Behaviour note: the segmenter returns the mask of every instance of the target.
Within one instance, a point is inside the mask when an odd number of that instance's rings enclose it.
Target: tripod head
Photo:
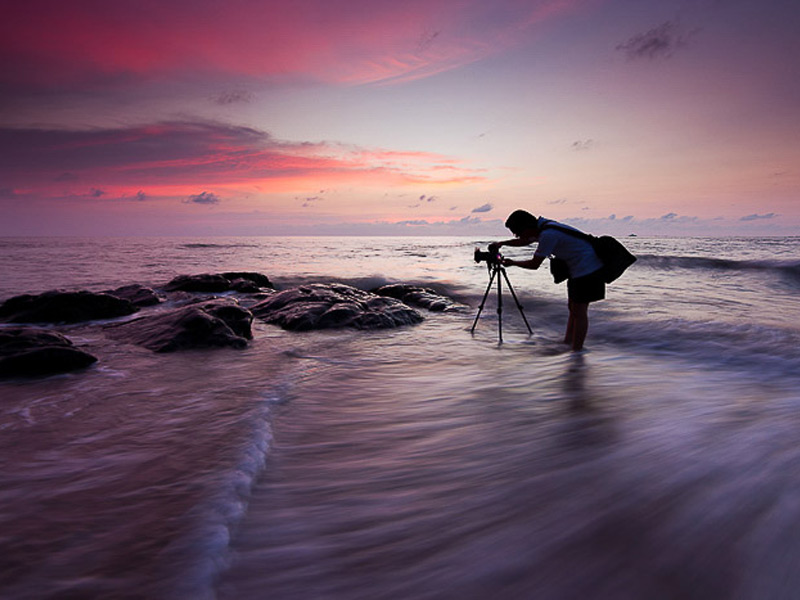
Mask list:
[[[475,248],[474,257],[475,262],[478,263],[485,261],[489,270],[490,270],[494,267],[502,266],[503,256],[499,251],[492,251],[491,245],[487,251],[481,251],[480,248]]]

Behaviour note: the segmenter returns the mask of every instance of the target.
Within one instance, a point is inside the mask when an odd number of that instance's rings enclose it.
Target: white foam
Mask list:
[[[216,598],[213,585],[219,573],[229,565],[228,551],[232,532],[246,513],[253,484],[264,466],[272,438],[269,422],[269,406],[285,402],[286,386],[278,386],[277,390],[265,394],[258,408],[247,419],[252,426],[250,438],[241,449],[238,461],[233,468],[220,478],[216,492],[192,512],[197,525],[192,533],[169,548],[170,560],[189,564],[175,581],[169,597],[204,600]]]

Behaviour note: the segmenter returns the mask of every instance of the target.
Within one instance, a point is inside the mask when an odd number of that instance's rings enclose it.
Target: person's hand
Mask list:
[[[511,259],[507,258],[503,258],[500,263],[504,266],[513,266],[515,263],[515,261]]]

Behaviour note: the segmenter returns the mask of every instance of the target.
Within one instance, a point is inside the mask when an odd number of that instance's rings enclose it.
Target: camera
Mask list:
[[[474,259],[477,264],[484,261],[487,263],[487,266],[497,265],[501,264],[503,258],[502,254],[498,251],[482,251],[477,247],[474,252]]]

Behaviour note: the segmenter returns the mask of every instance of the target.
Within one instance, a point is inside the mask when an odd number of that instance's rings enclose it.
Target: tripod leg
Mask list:
[[[532,330],[530,326],[524,313],[523,308],[517,297],[505,270],[502,271],[502,272],[512,296],[520,313],[525,324],[530,334],[532,334]]]
[[[496,271],[493,270],[490,277],[487,287],[480,305],[478,311],[471,329],[471,333],[473,334],[487,299],[489,293],[491,289],[494,279],[496,275]]]
[[[499,342],[501,345],[503,341],[502,334],[502,277],[498,276],[497,279],[497,304],[498,324],[498,328]],[[501,267],[498,266],[494,268],[496,272],[498,271],[505,275],[505,270]]]

